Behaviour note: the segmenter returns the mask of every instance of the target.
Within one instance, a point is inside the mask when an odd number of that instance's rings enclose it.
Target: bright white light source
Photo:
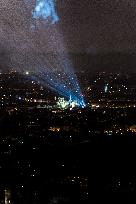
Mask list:
[[[29,75],[29,72],[27,71],[24,73],[27,75]]]

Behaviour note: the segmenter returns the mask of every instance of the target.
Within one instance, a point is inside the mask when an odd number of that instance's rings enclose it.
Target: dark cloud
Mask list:
[[[83,1],[71,1],[73,0],[67,2],[67,8],[62,16],[64,24],[63,27],[63,31],[69,40],[67,40],[73,43],[68,44],[69,49],[81,50],[85,51],[86,49],[91,52],[91,49],[99,52],[110,51],[122,51],[127,50],[125,51],[131,50],[136,48],[136,38],[135,34],[136,30],[136,10],[135,6],[136,4],[132,1],[123,1],[119,0],[119,1],[115,0],[111,1],[112,0],[106,1],[91,1],[87,0]],[[76,45],[75,47],[72,45]]]
[[[30,68],[34,68],[38,66],[43,66],[46,62],[45,58],[47,53],[63,54],[67,52],[70,53],[84,53],[96,55],[100,53],[109,52],[135,52],[136,46],[136,2],[133,0],[80,0],[77,1],[73,0],[57,0],[57,7],[60,17],[60,22],[56,25],[51,25],[44,21],[35,22],[32,18],[32,11],[34,8],[35,0],[1,0],[0,4],[0,58],[2,67],[7,66],[18,67],[22,69]]]

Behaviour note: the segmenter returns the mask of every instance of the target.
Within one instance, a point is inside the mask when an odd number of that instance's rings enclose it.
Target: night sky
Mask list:
[[[0,3],[0,68],[2,69],[12,67],[19,69],[27,69],[25,68],[33,69],[39,65],[43,65],[47,54],[57,53],[61,54],[70,53],[77,54],[81,53],[94,56],[105,53],[117,52],[126,53],[136,53],[136,1],[132,0],[59,0],[57,2],[57,11],[60,17],[60,21],[56,25],[52,25],[45,20],[40,20],[36,22],[32,17],[32,12],[35,5],[35,0],[1,0]]]

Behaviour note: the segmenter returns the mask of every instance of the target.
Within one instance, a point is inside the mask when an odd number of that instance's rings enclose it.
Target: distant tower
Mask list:
[[[106,84],[104,87],[104,92],[107,93],[108,92],[108,88],[110,87],[108,87],[109,85],[110,84]]]
[[[72,102],[72,98],[70,93],[69,104],[71,108]]]

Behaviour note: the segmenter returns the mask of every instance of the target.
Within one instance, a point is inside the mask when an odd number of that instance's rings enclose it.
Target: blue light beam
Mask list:
[[[52,61],[47,58],[44,59],[44,66],[37,67],[38,71],[40,70],[41,71],[41,75],[36,74],[33,78],[38,79],[42,85],[46,86],[63,96],[64,96],[69,99],[69,97],[71,97],[71,101],[78,101],[79,106],[81,107],[85,107],[85,104],[83,96],[81,92],[77,77],[75,72],[74,71],[73,65],[70,59],[69,58],[68,53],[64,45],[63,35],[59,35],[61,34],[56,30],[56,33],[57,39],[56,39],[60,46],[58,47],[53,37],[49,38],[48,42],[51,47],[56,51],[57,55],[55,62],[55,67],[52,62]],[[50,22],[54,24],[59,21],[59,17],[57,11],[56,4],[56,0],[35,0],[36,4],[34,9],[32,13],[34,19],[39,21],[34,21],[37,22],[44,22],[40,20],[45,20]],[[61,73],[60,79],[53,71],[57,64],[60,64],[62,75]],[[47,70],[52,70],[52,71],[47,74]],[[63,57],[61,53],[65,53],[65,57]],[[29,0],[24,0],[27,1],[31,1]],[[62,51],[64,52],[60,52],[60,50]]]
[[[43,87],[48,87],[52,90],[54,91],[60,95],[64,96],[65,98],[69,99],[70,94],[73,101],[74,100],[80,101],[78,99],[71,90],[70,90],[63,84],[59,82],[59,83],[52,80],[50,79],[53,79],[49,77],[51,76],[44,73],[43,72],[41,76],[36,74],[31,76],[31,80],[32,79],[36,81],[39,81],[41,85],[45,86]]]
[[[68,64],[70,65],[67,61],[67,64],[65,61],[65,64],[63,61],[62,65],[64,63],[64,66],[63,65],[64,71],[63,75],[65,72],[65,77],[63,80],[62,76],[64,76],[64,75],[60,76],[60,78],[55,74],[57,73],[52,72],[48,72],[48,75],[44,70],[42,75],[45,77],[41,77],[53,87],[54,86],[55,88],[58,87],[58,91],[60,94],[60,89],[64,96],[67,96],[68,99],[71,93],[72,94],[72,98],[73,100],[77,100],[81,106],[85,106],[85,104],[83,96],[81,93],[81,91],[80,86],[79,86],[77,77],[72,68],[71,69],[72,65],[68,66]],[[53,71],[53,67],[52,65],[48,59],[46,59],[46,64],[48,68],[50,67]],[[70,68],[68,70],[68,67]],[[47,68],[43,69],[46,70],[46,69]],[[67,69],[66,67],[67,66]]]

